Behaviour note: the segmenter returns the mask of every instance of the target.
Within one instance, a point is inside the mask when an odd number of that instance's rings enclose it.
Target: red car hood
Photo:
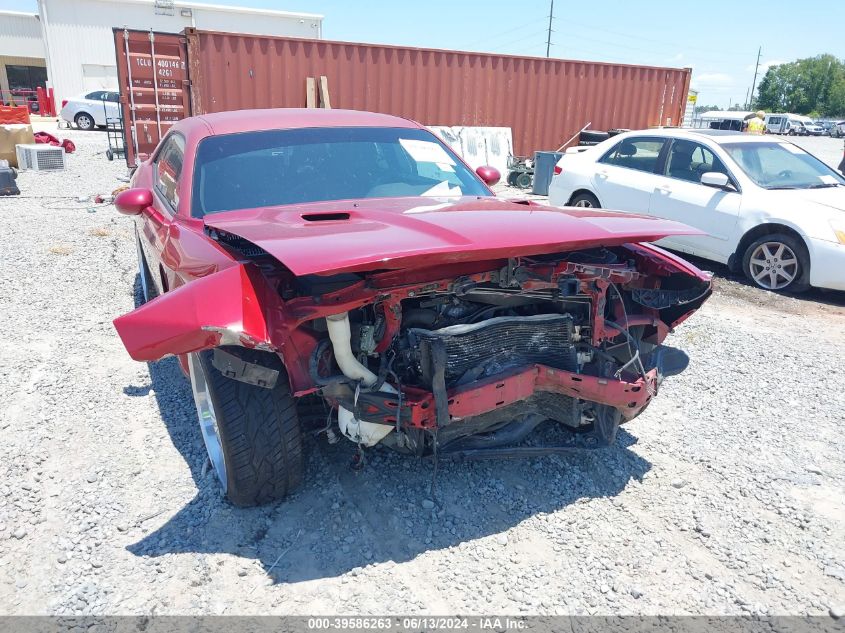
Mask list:
[[[206,225],[244,238],[274,256],[296,275],[321,274],[381,269],[412,268],[436,264],[520,256],[637,242],[650,242],[670,235],[701,234],[698,230],[677,222],[650,217],[597,209],[558,208],[541,205],[510,202],[494,198],[469,197],[446,199],[409,197],[323,203],[233,211],[210,215],[204,218]]]

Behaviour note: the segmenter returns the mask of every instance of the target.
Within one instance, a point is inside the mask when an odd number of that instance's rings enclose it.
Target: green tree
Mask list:
[[[705,112],[722,110],[719,106],[715,105],[708,105],[706,106],[696,106],[694,109],[694,113],[697,115]]]
[[[788,63],[770,67],[761,81],[754,107],[763,109],[770,112],[791,112],[801,114],[816,112],[823,116],[840,115],[845,113],[845,62],[828,53],[810,58],[801,59]]]

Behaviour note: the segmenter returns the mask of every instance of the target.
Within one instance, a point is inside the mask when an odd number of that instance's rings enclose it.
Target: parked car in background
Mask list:
[[[830,135],[831,130],[835,125],[835,121],[830,121],[824,120],[826,121],[816,121],[815,124],[822,128],[823,132],[823,135]]]
[[[833,124],[830,130],[830,136],[837,138],[845,137],[845,121],[838,121]]]
[[[806,134],[810,136],[820,136],[824,135],[826,131],[824,127],[815,122],[804,122],[804,129],[806,130]]]
[[[800,120],[793,119],[789,119],[785,129],[785,133],[790,136],[808,136],[809,134],[804,122]]]
[[[65,121],[76,126],[79,130],[92,130],[96,127],[104,127],[107,123],[106,118],[119,118],[119,94],[115,92],[98,90],[63,101],[60,116]]]
[[[176,354],[192,385],[201,429],[213,469],[231,501],[242,506],[284,498],[303,478],[303,434],[343,435],[359,448],[380,445],[410,456],[515,457],[606,446],[613,442],[619,425],[637,415],[653,399],[663,377],[682,371],[688,361],[683,352],[662,346],[663,337],[705,302],[711,291],[710,277],[678,257],[643,242],[697,231],[677,222],[590,209],[555,209],[534,202],[498,200],[488,187],[500,177],[495,169],[481,166],[474,172],[431,132],[406,119],[375,113],[326,109],[234,110],[177,121],[114,203],[119,211],[135,218],[140,285],[146,303],[114,322],[129,355],[141,362]],[[554,446],[512,447],[542,423],[557,426]]]
[[[601,207],[680,221],[705,231],[705,236],[672,236],[657,243],[669,248],[726,264],[733,270],[742,271],[757,286],[770,290],[798,292],[813,286],[845,291],[845,177],[791,142],[781,139],[723,131],[666,129],[626,133],[580,153],[564,155],[558,163],[549,191],[550,204],[580,207]]]

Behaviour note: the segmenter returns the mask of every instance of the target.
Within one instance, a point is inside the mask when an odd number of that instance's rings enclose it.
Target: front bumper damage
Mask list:
[[[658,386],[658,369],[653,369],[633,382],[609,377],[598,377],[574,373],[542,365],[537,364],[446,391],[444,395],[446,416],[438,415],[438,393],[403,386],[403,397],[379,392],[355,392],[346,386],[340,385],[324,388],[324,394],[338,405],[353,411],[357,418],[367,422],[392,426],[399,424],[423,430],[435,430],[447,424],[483,414],[527,399],[537,392],[551,392],[602,404],[621,410],[623,420],[630,420],[641,412],[656,394]]]
[[[372,446],[383,439],[395,449],[422,455],[431,447],[451,448],[454,456],[521,456],[611,445],[620,424],[639,415],[656,394],[664,375],[673,375],[663,338],[710,294],[710,279],[696,270],[687,271],[657,251],[641,245],[631,245],[638,267],[631,262],[609,265],[574,262],[532,262],[521,266],[513,259],[503,268],[470,263],[423,271],[383,272],[323,293],[282,299],[279,278],[267,277],[252,263],[239,263],[175,289],[114,322],[132,358],[149,361],[171,354],[180,355],[223,346],[264,351],[280,357],[293,395],[299,397],[317,393],[338,412],[340,431],[361,446]],[[598,351],[589,373],[577,364],[536,354],[530,335],[509,347],[489,345],[492,356],[509,354],[500,371],[461,384],[455,376],[471,374],[474,366],[455,365],[454,357],[463,347],[449,348],[445,340],[475,333],[475,338],[461,342],[474,360],[478,325],[462,326],[461,332],[406,330],[427,341],[419,347],[419,365],[428,369],[422,380],[403,385],[394,374],[394,387],[385,382],[386,370],[377,375],[360,363],[350,347],[349,311],[376,304],[384,318],[384,330],[373,351],[380,354],[399,335],[403,301],[423,294],[454,293],[457,297],[483,287],[515,288],[522,292],[553,291],[562,295],[584,297],[589,323],[576,340],[569,313],[519,317],[539,332],[552,321],[569,323],[540,338],[557,349],[569,346],[574,357],[577,345]],[[477,449],[477,444],[503,438],[517,439],[545,413],[543,418],[559,421],[572,440],[556,446]],[[615,361],[603,346],[636,327],[649,352],[638,363]],[[267,387],[266,371],[256,373],[246,358],[236,354],[234,360],[221,357],[219,370],[231,378]],[[327,339],[342,375],[318,371]],[[484,333],[499,342],[521,327],[504,317],[485,320],[505,324],[507,333]],[[679,275],[690,283],[657,285],[654,274]],[[622,311],[620,287],[630,292],[636,313]],[[606,303],[610,287],[620,298],[610,310]],[[324,318],[329,337],[310,325]],[[452,360],[446,365],[447,347]]]

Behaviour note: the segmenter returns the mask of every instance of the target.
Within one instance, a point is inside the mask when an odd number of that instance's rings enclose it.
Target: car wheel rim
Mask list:
[[[587,208],[592,208],[593,206],[589,200],[583,199],[578,201],[574,204],[574,207]]]
[[[770,290],[778,290],[783,289],[790,285],[798,275],[799,265],[797,257],[791,248],[781,242],[767,242],[759,245],[753,252],[749,262],[750,273],[753,279],[760,287]]]
[[[81,128],[86,129],[90,127],[91,125],[91,120],[86,116],[80,116],[77,121],[77,123]]]
[[[197,353],[188,354],[191,383],[201,431],[208,456],[224,492],[227,490],[227,482],[226,465],[221,443],[216,411],[211,396],[208,384]]]

